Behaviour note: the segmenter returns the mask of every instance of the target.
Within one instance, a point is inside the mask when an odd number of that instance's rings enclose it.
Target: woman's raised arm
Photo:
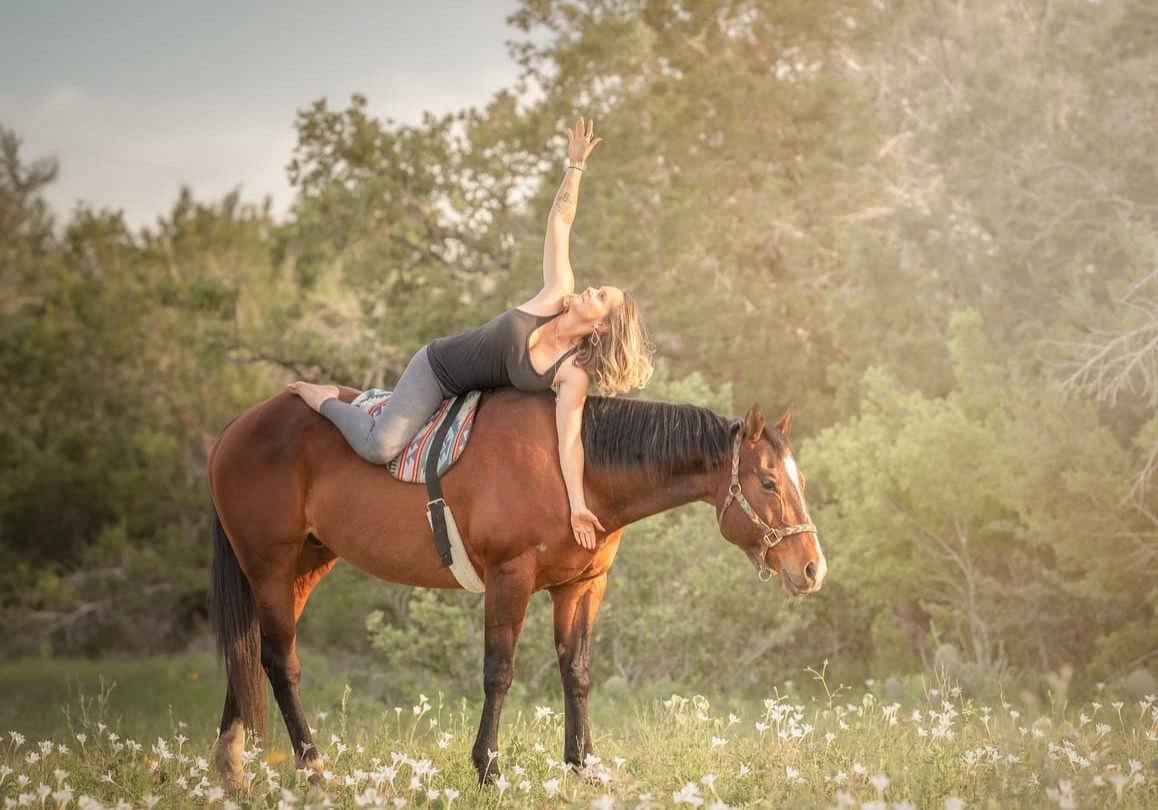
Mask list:
[[[580,184],[587,157],[603,139],[594,137],[594,121],[579,118],[574,128],[568,130],[568,165],[562,182],[557,192],[548,216],[543,258],[544,287],[537,299],[555,299],[574,292],[575,282],[569,256],[569,237],[571,226],[576,215]]]

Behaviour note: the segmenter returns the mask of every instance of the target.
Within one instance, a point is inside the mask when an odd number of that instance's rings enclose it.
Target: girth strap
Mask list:
[[[432,447],[427,459],[425,471],[425,482],[428,494],[428,502],[427,507],[434,535],[436,547],[444,567],[450,567],[453,562],[445,512],[446,507],[438,474],[438,466],[440,451],[459,411],[465,402],[466,397],[458,395],[450,405],[447,413],[432,439]]]

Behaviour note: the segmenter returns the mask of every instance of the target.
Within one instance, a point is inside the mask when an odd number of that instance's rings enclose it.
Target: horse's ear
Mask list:
[[[795,408],[794,405],[790,405],[786,412],[777,423],[776,427],[783,435],[787,436],[789,433]]]
[[[754,444],[760,440],[764,432],[766,421],[760,406],[757,402],[749,410],[745,418],[744,429],[744,435],[745,439]]]

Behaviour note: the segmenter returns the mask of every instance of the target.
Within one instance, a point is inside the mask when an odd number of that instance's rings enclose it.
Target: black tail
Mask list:
[[[241,568],[215,508],[214,513],[214,551],[211,569],[210,612],[219,657],[225,662],[229,690],[245,726],[259,736],[264,736],[266,716],[265,679],[260,657],[261,636],[256,614],[252,589]]]

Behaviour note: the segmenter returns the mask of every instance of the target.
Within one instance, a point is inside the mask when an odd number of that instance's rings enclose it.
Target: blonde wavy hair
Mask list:
[[[607,396],[615,396],[646,385],[653,373],[652,356],[654,352],[642,314],[633,296],[624,291],[622,304],[607,315],[609,329],[586,336],[579,343],[572,362],[587,371],[594,379],[601,392]],[[565,300],[565,308],[569,308],[571,300]]]

